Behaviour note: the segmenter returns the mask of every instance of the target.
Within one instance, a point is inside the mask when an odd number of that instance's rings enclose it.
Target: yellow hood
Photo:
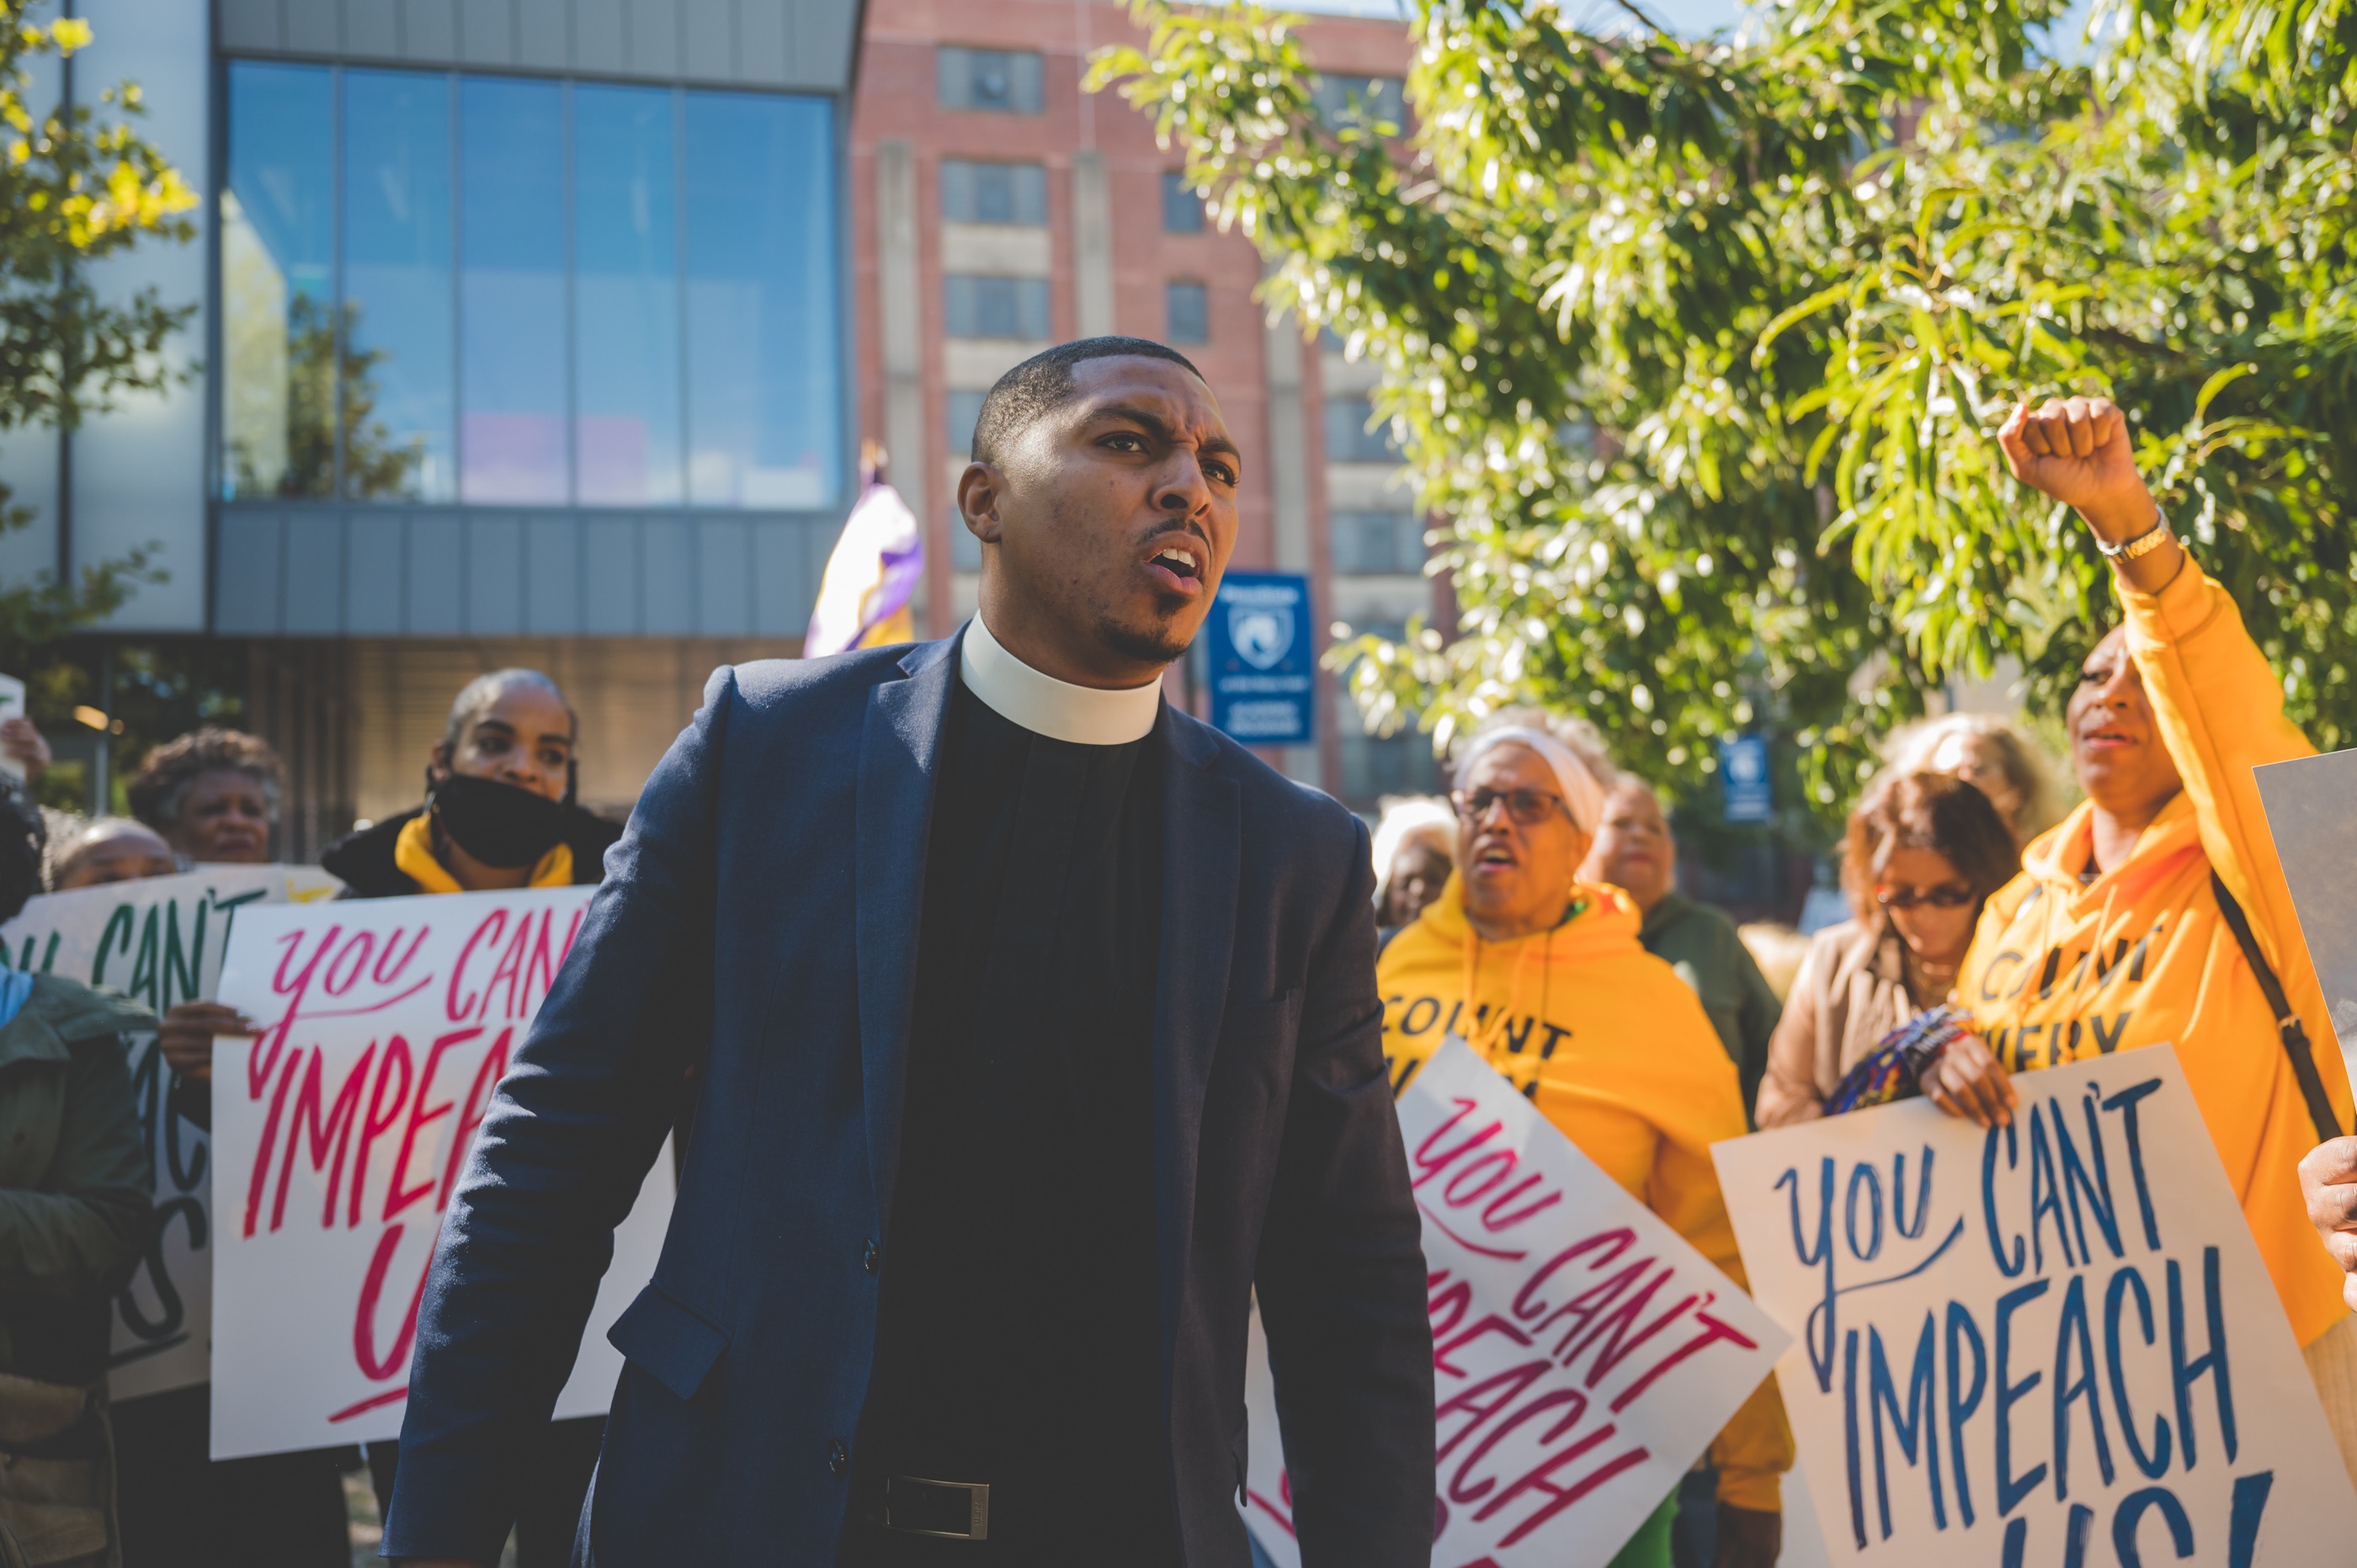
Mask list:
[[[2085,803],[2025,850],[2022,872],[1988,901],[1957,982],[1956,998],[2008,1071],[2020,1072],[2160,1043],[2171,1043],[2298,1338],[2309,1344],[2341,1317],[2341,1274],[2309,1227],[2298,1183],[2297,1164],[2317,1139],[2263,992],[2217,905],[2212,870],[2233,890],[2314,1043],[2318,1066],[2344,1130],[2351,1117],[2349,1086],[2256,795],[2253,767],[2308,753],[2307,741],[2282,716],[2281,690],[2222,590],[2190,565],[2159,596],[2126,595],[2129,648],[2185,788],[2143,832],[2128,859],[2083,886],[2079,876],[2092,859],[2093,806]]]
[[[1737,1073],[1693,990],[1639,943],[1642,915],[1633,899],[1618,886],[1575,883],[1568,918],[1549,931],[1503,943],[1486,941],[1471,929],[1464,913],[1460,883],[1453,876],[1440,898],[1394,939],[1379,960],[1378,979],[1385,1012],[1384,1048],[1396,1091],[1450,1035],[1465,1038],[1579,1148],[1687,1240],[1738,1282],[1745,1278],[1709,1151],[1710,1144],[1746,1133]],[[1722,1499],[1746,1508],[1776,1509],[1778,1474],[1791,1466],[1792,1439],[1771,1381],[1743,1407],[1715,1444]]]

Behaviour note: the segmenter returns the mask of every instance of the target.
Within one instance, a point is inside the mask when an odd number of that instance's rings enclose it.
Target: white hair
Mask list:
[[[1454,810],[1446,802],[1436,798],[1408,797],[1385,801],[1372,840],[1372,860],[1377,881],[1375,900],[1379,908],[1387,897],[1393,865],[1404,847],[1420,839],[1436,839],[1453,862],[1458,823]]]

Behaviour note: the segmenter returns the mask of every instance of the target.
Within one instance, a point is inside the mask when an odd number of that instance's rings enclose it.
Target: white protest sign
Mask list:
[[[178,875],[124,882],[38,897],[0,930],[0,966],[58,974],[123,993],[159,1015],[181,1002],[213,997],[234,912],[243,907],[325,895],[341,885],[314,866],[210,865]],[[210,1159],[205,1132],[169,1110],[170,1076],[149,1033],[133,1039],[128,1064],[152,1168],[158,1230],[136,1275],[114,1303],[110,1356],[110,1396],[117,1402],[203,1382],[208,1378],[210,1302]]]
[[[1986,1133],[1917,1100],[1719,1144],[1714,1151],[1756,1297],[1799,1339],[1779,1374],[1833,1563],[1926,1568],[2145,1568],[2185,1560],[2222,1568],[2286,1568],[2348,1561],[2357,1534],[2357,1501],[2282,1308],[2170,1048],[2163,1046],[2020,1076],[2013,1126]]]
[[[381,899],[251,911],[241,918],[222,978],[221,997],[264,1026],[251,1044],[218,1046],[212,1109],[222,1194],[216,1245],[212,1456],[224,1458],[390,1438],[399,1434],[420,1296],[440,1223],[492,1092],[514,1057],[579,928],[590,887]],[[554,1408],[558,1419],[604,1412],[621,1369],[605,1331],[651,1276],[673,1206],[673,1172],[666,1147],[621,1228],[571,1376]]]
[[[1738,1407],[1770,1374],[1786,1337],[1727,1278],[1580,1152],[1470,1048],[1452,1036],[1416,1076],[1397,1104],[1422,1218],[1435,1351],[1438,1508],[1432,1563],[1445,1568],[1603,1568],[1652,1513]],[[1242,1504],[1249,1528],[1281,1568],[1299,1568],[1272,1382],[1256,1316],[1247,1383],[1251,1463]]]

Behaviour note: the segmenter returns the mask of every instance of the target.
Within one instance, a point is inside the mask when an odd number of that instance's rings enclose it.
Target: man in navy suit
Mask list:
[[[1234,543],[1240,456],[1199,372],[1159,344],[1103,338],[1056,348],[1007,373],[985,400],[958,501],[985,557],[978,616],[948,641],[717,671],[695,717],[651,779],[570,958],[484,1123],[426,1283],[385,1554],[422,1564],[490,1563],[507,1530],[522,1455],[567,1375],[611,1240],[670,1125],[684,1074],[700,1088],[676,1209],[654,1278],[610,1332],[626,1360],[575,1561],[611,1568],[746,1563],[1242,1568],[1245,1340],[1254,1287],[1267,1333],[1303,1560],[1331,1568],[1426,1568],[1435,1517],[1431,1349],[1416,1211],[1382,1058],[1368,837],[1351,815],[1160,699],[1160,677],[1199,630]]]

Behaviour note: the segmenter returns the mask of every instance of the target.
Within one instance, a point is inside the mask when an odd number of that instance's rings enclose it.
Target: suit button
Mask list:
[[[831,1474],[839,1477],[846,1473],[848,1466],[848,1451],[845,1443],[839,1439],[831,1442],[828,1453],[828,1466]]]
[[[862,1260],[865,1271],[872,1275],[878,1272],[880,1256],[877,1243],[871,1239],[866,1242]]]

